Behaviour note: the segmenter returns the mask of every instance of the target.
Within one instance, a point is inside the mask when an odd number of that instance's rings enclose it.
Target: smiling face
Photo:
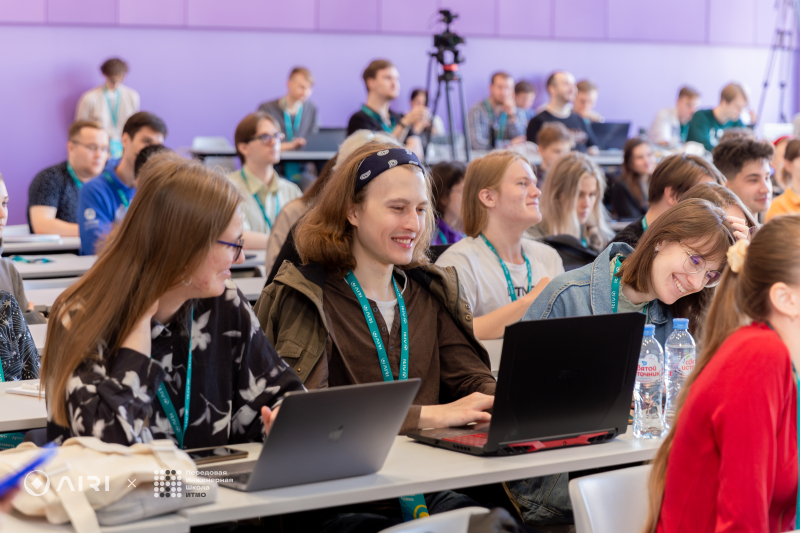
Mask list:
[[[540,222],[542,217],[539,208],[540,191],[536,186],[537,180],[529,164],[521,159],[515,159],[508,167],[499,186],[499,190],[484,189],[481,193],[481,200],[489,210],[489,217],[498,219],[502,226],[511,229],[525,229]]]
[[[742,167],[741,171],[732,179],[728,180],[727,185],[742,201],[754,215],[766,211],[769,207],[772,195],[771,172],[768,160],[753,160],[745,163]]]
[[[666,305],[671,305],[681,297],[698,292],[704,288],[704,279],[707,275],[707,271],[721,271],[722,265],[721,261],[705,259],[705,268],[698,273],[688,273],[684,267],[687,261],[691,261],[689,254],[703,255],[696,247],[699,243],[691,241],[687,241],[682,244],[677,242],[661,243],[653,261],[651,272],[651,287],[657,298]]]
[[[412,261],[414,249],[424,234],[429,206],[426,180],[421,171],[404,166],[399,166],[384,172],[369,183],[365,199],[362,204],[352,206],[348,214],[348,220],[354,227],[352,248],[381,265],[406,265]]]
[[[231,277],[230,269],[232,265],[244,262],[244,252],[240,253],[235,261],[236,249],[231,246],[215,242],[211,247],[205,258],[191,275],[192,280],[190,285],[193,298],[207,298],[220,296],[225,290],[225,280]],[[242,238],[243,230],[241,207],[239,207],[224,232],[216,240],[235,243]]]
[[[576,200],[576,214],[581,226],[587,222],[597,202],[599,190],[597,178],[595,176],[587,174],[581,180],[578,191],[578,196]]]

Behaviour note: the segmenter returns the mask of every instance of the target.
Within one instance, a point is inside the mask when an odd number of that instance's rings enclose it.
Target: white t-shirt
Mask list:
[[[489,313],[512,302],[508,289],[507,282],[499,259],[480,237],[475,238],[467,237],[449,247],[436,261],[437,266],[454,266],[457,271],[460,284],[467,300],[472,305],[474,316],[479,317]],[[531,264],[531,286],[536,286],[542,277],[552,278],[564,272],[562,260],[556,251],[547,245],[524,237],[522,241],[523,252]],[[506,262],[518,300],[527,294],[528,284],[527,268],[525,264],[517,265]]]

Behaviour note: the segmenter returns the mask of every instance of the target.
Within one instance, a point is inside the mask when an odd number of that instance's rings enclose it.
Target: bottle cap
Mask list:
[[[673,321],[673,327],[674,329],[683,330],[687,330],[688,328],[689,320],[685,318],[674,318]]]
[[[644,327],[644,336],[654,336],[655,330],[655,325],[651,324],[646,324]]]

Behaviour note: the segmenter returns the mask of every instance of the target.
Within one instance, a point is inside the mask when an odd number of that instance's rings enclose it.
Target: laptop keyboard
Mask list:
[[[451,442],[468,446],[481,447],[485,446],[487,442],[488,437],[488,433],[480,433],[476,434],[472,434],[455,437],[442,438],[443,441]]]

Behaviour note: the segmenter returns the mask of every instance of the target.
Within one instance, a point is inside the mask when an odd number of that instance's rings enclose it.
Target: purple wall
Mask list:
[[[11,224],[24,223],[28,184],[38,170],[64,159],[66,134],[79,94],[102,81],[98,65],[113,54],[125,58],[132,67],[127,83],[141,92],[143,109],[162,115],[170,129],[167,144],[175,148],[189,146],[194,135],[232,135],[237,122],[260,102],[283,94],[286,73],[297,63],[310,67],[317,79],[314,100],[320,108],[322,125],[341,126],[365,98],[360,74],[371,58],[388,57],[396,63],[402,75],[403,99],[396,107],[402,111],[410,88],[425,85],[425,68],[438,8],[447,6],[462,15],[453,28],[468,37],[463,68],[469,105],[485,96],[490,73],[501,68],[534,82],[539,89],[536,105],[544,101],[544,79],[553,69],[568,68],[578,77],[591,77],[601,88],[598,110],[610,120],[631,120],[634,128],[646,127],[658,109],[673,103],[679,85],[689,82],[703,92],[703,105],[715,105],[720,88],[730,80],[739,80],[752,86],[754,103],[759,97],[775,19],[774,0],[487,0],[157,0],[0,0],[0,120],[0,169],[11,191]],[[789,112],[796,110],[796,57],[789,85]],[[769,98],[764,120],[777,120],[777,98]],[[777,78],[773,78],[772,96],[777,96]]]

